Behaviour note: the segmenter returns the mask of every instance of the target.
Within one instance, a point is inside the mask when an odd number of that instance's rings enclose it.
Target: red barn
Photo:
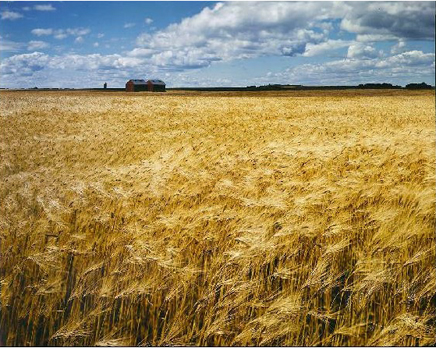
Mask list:
[[[156,79],[152,79],[147,81],[148,89],[148,91],[157,92],[165,92],[166,90],[166,84],[161,80]]]
[[[126,91],[128,92],[147,91],[147,83],[145,80],[139,79],[130,79],[126,84]]]

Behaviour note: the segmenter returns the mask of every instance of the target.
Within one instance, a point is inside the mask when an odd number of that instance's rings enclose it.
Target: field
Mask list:
[[[0,326],[2,343],[9,345],[328,345],[430,345],[435,343],[435,136],[435,97],[433,91],[331,91],[227,93],[168,92],[164,94],[109,92],[6,92],[0,92],[0,165],[1,301]]]

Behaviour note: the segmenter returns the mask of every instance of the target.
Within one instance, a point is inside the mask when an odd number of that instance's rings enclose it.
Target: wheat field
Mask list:
[[[164,94],[108,92],[48,92],[3,91],[0,95],[0,157],[1,307],[0,317],[1,343],[9,345],[81,345],[286,346],[430,345],[435,343],[435,100],[434,91],[331,91],[227,93],[168,92]]]

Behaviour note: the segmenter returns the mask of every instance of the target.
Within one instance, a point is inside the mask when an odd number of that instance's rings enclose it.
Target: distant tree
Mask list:
[[[424,82],[420,83],[411,83],[406,85],[406,88],[409,89],[430,89],[434,88],[432,86],[427,84]]]
[[[369,89],[396,89],[401,88],[401,86],[395,85],[393,85],[389,83],[369,83],[365,84],[359,84],[358,88]]]

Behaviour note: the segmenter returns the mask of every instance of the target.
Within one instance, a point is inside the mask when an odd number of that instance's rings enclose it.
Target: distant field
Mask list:
[[[362,91],[220,92],[169,92],[164,94],[111,92],[0,92],[0,188],[1,286],[0,343],[10,345],[346,345],[432,345],[436,339],[434,327],[436,282],[435,269],[435,91]]]

